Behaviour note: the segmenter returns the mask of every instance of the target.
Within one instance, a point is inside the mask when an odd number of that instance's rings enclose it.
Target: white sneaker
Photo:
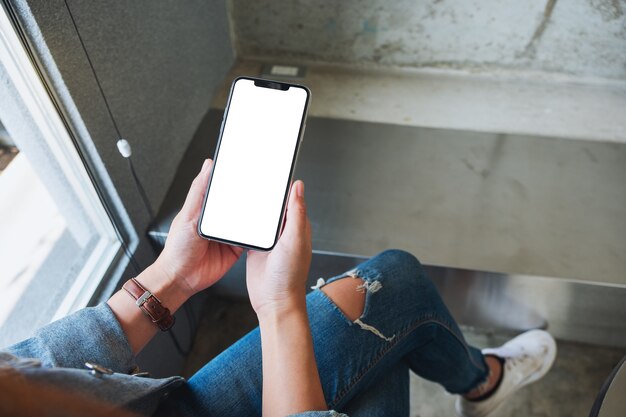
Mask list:
[[[482,350],[483,354],[496,356],[505,360],[500,385],[490,397],[480,401],[470,401],[461,396],[456,399],[456,411],[460,417],[484,417],[490,414],[512,394],[524,386],[540,379],[549,371],[556,357],[557,348],[555,340],[548,332],[541,330],[532,330],[519,335],[498,348],[489,348]]]

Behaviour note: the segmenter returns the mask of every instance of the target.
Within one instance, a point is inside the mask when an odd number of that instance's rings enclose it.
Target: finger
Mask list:
[[[284,219],[281,225],[279,236],[283,236],[282,235],[284,232],[286,226],[287,214],[289,203],[291,199],[292,190],[293,184],[293,180],[291,180],[289,186],[290,191],[289,193],[289,197],[287,209],[285,212]]]
[[[197,218],[200,212],[213,163],[212,159],[206,159],[203,164],[202,168],[200,172],[193,181],[189,190],[185,201],[180,213],[183,216],[188,219]]]
[[[306,207],[304,196],[304,183],[300,180],[293,183],[289,198],[286,218],[285,233],[286,235],[295,236],[300,235],[306,231],[307,218]]]
[[[311,225],[310,221],[307,215],[306,228],[306,232],[307,236],[311,236]]]

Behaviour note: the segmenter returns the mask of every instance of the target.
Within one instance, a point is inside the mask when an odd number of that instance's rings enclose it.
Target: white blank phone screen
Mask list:
[[[232,93],[203,214],[200,229],[205,236],[266,249],[274,244],[281,218],[281,214],[289,181],[290,171],[299,137],[299,133],[306,106],[308,94],[305,89],[293,86],[284,91],[255,85],[254,80],[240,79],[235,84]]]

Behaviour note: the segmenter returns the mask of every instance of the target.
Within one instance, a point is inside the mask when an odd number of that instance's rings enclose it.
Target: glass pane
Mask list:
[[[63,198],[63,187],[44,183],[24,152],[20,152],[3,129],[0,157],[0,332],[0,347],[15,342],[29,336],[34,329],[49,322],[52,318],[99,239],[98,235],[85,225],[83,216],[74,216],[71,210],[61,211],[51,194],[57,191],[57,198]]]

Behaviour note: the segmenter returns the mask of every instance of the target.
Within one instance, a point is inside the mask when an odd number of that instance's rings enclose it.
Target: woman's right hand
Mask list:
[[[312,254],[311,232],[304,199],[304,184],[297,180],[292,186],[286,216],[286,224],[277,244],[271,252],[261,252],[249,251],[247,261],[247,283],[250,299],[258,317],[261,336],[263,379],[262,402],[263,416],[280,416],[296,414],[314,410],[327,410],[313,348],[313,342],[306,309],[306,282]]]
[[[286,215],[286,221],[284,229],[276,245],[271,252],[249,251],[247,257],[247,286],[252,306],[258,315],[294,308],[305,308],[306,283],[312,255],[311,230],[304,198],[304,182],[297,181],[292,184]]]

